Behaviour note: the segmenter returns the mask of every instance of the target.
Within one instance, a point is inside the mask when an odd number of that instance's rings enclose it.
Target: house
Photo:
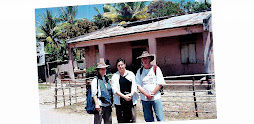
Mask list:
[[[45,42],[37,42],[36,45],[37,58],[37,62],[38,76],[41,81],[45,82],[46,80],[46,73],[45,58],[44,43]]]
[[[116,71],[116,60],[121,57],[126,59],[127,69],[136,72],[141,64],[136,58],[141,55],[142,51],[148,51],[152,54],[156,54],[156,63],[161,69],[164,76],[170,76],[187,74],[210,73],[214,73],[213,60],[213,48],[211,14],[211,10],[201,12],[176,16],[172,16],[143,20],[110,27],[100,30],[68,40],[67,41],[69,52],[69,60],[73,61],[72,50],[77,48],[81,48],[85,49],[86,68],[94,65],[102,58],[110,61],[113,72]]]

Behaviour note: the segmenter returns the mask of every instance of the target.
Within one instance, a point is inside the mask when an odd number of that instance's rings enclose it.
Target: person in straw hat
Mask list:
[[[136,59],[141,59],[141,61],[143,65],[144,66],[139,69],[138,70],[136,76],[137,89],[141,92],[140,97],[141,95],[141,100],[143,108],[144,117],[146,122],[154,122],[153,111],[154,110],[156,117],[157,121],[165,121],[164,117],[163,108],[161,100],[161,95],[160,91],[159,91],[163,84],[165,84],[165,79],[164,81],[163,75],[160,68],[159,67],[155,65],[151,65],[151,63],[150,62],[154,60],[155,56],[150,54],[146,51],[144,51],[141,56],[140,56]]]
[[[93,79],[91,83],[91,86],[92,96],[95,103],[95,108],[97,111],[94,115],[94,124],[101,124],[103,118],[104,121],[104,124],[112,124],[112,114],[111,116],[112,108],[112,99],[113,97],[112,90],[109,79],[107,78],[106,73],[106,68],[109,66],[104,63],[105,62],[100,62],[99,64],[98,62],[96,69],[98,73],[97,74],[96,78]]]

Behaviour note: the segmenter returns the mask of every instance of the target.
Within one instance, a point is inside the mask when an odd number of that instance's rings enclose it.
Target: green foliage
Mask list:
[[[49,62],[49,61],[64,60],[68,59],[68,50],[65,44],[65,40],[72,38],[92,32],[96,30],[97,30],[97,26],[94,25],[94,23],[90,22],[86,19],[84,19],[76,20],[75,18],[77,11],[77,6],[70,6],[62,8],[64,7],[58,8],[61,13],[60,17],[54,16],[53,18],[52,12],[47,9],[43,16],[41,14],[40,16],[42,20],[42,24],[38,21],[36,22],[40,25],[37,29],[38,33],[39,32],[36,36],[38,42],[45,42],[45,50],[47,54],[46,57],[46,61]],[[79,54],[78,56],[74,56],[75,58],[80,59],[81,59]],[[62,21],[62,23],[58,22]]]
[[[59,34],[58,38],[64,40],[80,36],[85,34],[88,33],[92,32],[98,29],[96,25],[95,27],[93,22],[90,22],[86,19],[83,20],[79,20],[74,24],[66,23],[68,22],[63,23],[61,27],[62,27],[62,32]]]
[[[94,26],[95,24],[98,28],[99,29],[106,28],[104,27],[108,27],[114,22],[112,20],[99,14],[93,17]]]
[[[66,60],[68,59],[68,55],[66,51],[65,45],[64,44],[60,44],[59,47],[57,47],[51,44],[46,44],[45,49],[46,53],[49,53],[47,54],[46,55],[46,61],[49,62],[59,60]]]
[[[86,77],[92,77],[96,75],[97,71],[96,70],[96,66],[92,66],[86,69]]]
[[[108,78],[108,79],[112,79],[113,74],[111,73],[110,73],[106,75]]]
[[[80,60],[85,57],[84,52],[85,52],[84,49],[73,49],[73,54],[74,60]]]
[[[66,7],[60,7],[59,10],[61,13],[60,17],[59,15],[60,18],[58,18],[62,21],[69,22],[67,23],[74,24],[76,22],[75,18],[77,13],[78,7],[79,6],[68,6]]]
[[[185,2],[185,0],[181,0],[178,4],[178,2],[174,2],[168,1],[166,2],[162,0],[160,1],[155,1],[151,2],[149,6],[148,7],[148,14],[149,12],[152,16],[153,17],[159,17],[173,15],[180,14],[184,14],[185,12],[189,12],[200,11],[206,9],[211,8],[211,3],[207,2],[190,2],[192,1]]]
[[[96,66],[92,66],[86,69],[86,73],[95,73],[96,71]]]
[[[192,12],[199,11],[211,8],[211,3],[207,2],[208,1],[202,2],[196,2],[198,1],[193,2],[187,1],[189,2],[185,2],[185,0],[181,0],[181,7],[183,7],[184,8],[186,12]]]
[[[53,18],[52,11],[47,10],[46,8],[46,13],[43,13],[43,17],[42,15],[38,15],[41,17],[42,21],[42,23],[41,23],[38,21],[35,22],[39,25],[39,27],[35,29],[39,32],[36,36],[37,41],[41,42],[45,42],[45,44],[50,44],[54,45],[58,47],[60,43],[58,39],[57,40],[58,33],[59,35],[60,30],[57,26],[58,20],[55,16]]]
[[[50,88],[50,85],[48,84],[43,84],[39,83],[38,86],[39,84],[38,89],[40,90],[44,90]]]
[[[184,10],[180,8],[180,4],[178,3],[173,2],[169,1],[165,2],[166,1],[153,1],[155,2],[151,2],[151,3],[148,7],[148,11],[151,15],[152,13],[152,17],[159,17],[173,15],[179,14],[183,14],[184,12]]]
[[[109,4],[105,4],[103,7],[104,12],[103,16],[110,19],[115,23],[124,22],[135,21],[143,19],[147,19],[149,16],[149,14],[147,12],[147,6],[145,6],[145,2],[127,2],[123,3],[116,3],[112,6]]]

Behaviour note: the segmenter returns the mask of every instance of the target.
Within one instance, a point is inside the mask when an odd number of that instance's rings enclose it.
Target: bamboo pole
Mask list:
[[[56,81],[57,75],[57,70],[55,70],[56,74],[55,75],[55,81],[54,79],[55,85],[55,108],[57,108],[57,89],[58,91],[57,86],[57,79]],[[58,69],[58,68],[57,67],[57,69]],[[50,85],[51,85],[51,84],[50,83]]]
[[[71,96],[72,98],[71,93],[71,88],[70,88],[69,89],[69,94],[70,106],[71,104]],[[71,81],[69,81],[69,87],[70,87],[70,84]]]
[[[193,93],[194,98],[193,96],[194,100],[195,111],[199,111],[197,109],[197,105],[195,92],[193,92]],[[193,91],[195,91],[195,78],[193,77],[192,76],[193,82],[192,81],[193,87]],[[198,117],[198,112],[194,112],[196,113],[196,117]]]
[[[63,85],[60,81],[61,84],[63,97],[64,107],[65,105],[65,98]]]
[[[77,104],[77,92],[76,81],[75,82],[74,86],[75,90],[75,100]]]

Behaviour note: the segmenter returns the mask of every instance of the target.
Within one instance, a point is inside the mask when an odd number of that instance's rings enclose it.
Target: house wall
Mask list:
[[[95,49],[95,46],[89,46],[89,48],[85,49],[85,56],[86,60],[85,58],[86,64],[86,68],[88,68],[97,64],[97,59],[96,54],[98,54],[98,50]]]
[[[170,37],[158,38],[157,39],[157,63],[159,67],[160,67],[162,71],[164,76],[180,75],[187,74],[191,74],[204,73],[205,71],[204,64],[203,59],[204,61],[203,46],[203,38],[201,32],[200,34],[192,35],[197,37],[196,40],[196,55],[197,63],[193,64],[181,64],[181,60],[180,43],[179,36]]]
[[[132,50],[129,42],[121,42],[123,43],[119,43],[107,44],[105,45],[106,57],[105,61],[107,58],[111,64],[111,68],[115,69],[116,67],[116,60],[119,58],[124,58],[126,62],[128,68],[131,64],[132,60]]]
[[[146,48],[148,51],[148,47],[147,45],[135,46],[131,46],[131,42],[137,42],[135,41],[131,41],[127,42],[118,43],[106,44],[105,46],[105,50],[106,56],[105,60],[108,59],[111,65],[112,72],[118,71],[117,70],[116,63],[117,59],[122,58],[124,58],[126,62],[126,69],[131,70],[132,70],[132,63],[133,59],[132,54],[132,49],[135,48]]]
[[[163,73],[164,76],[182,75],[187,74],[192,74],[205,73],[204,58],[204,52],[203,37],[202,33],[199,33],[192,36],[196,38],[196,55],[197,63],[193,64],[181,64],[180,40],[179,36],[168,37],[158,38],[156,39],[157,49],[157,64],[161,69]],[[116,60],[119,58],[124,58],[126,61],[127,69],[130,70],[132,69],[132,50],[133,48],[137,48],[146,47],[147,50],[149,50],[148,46],[131,46],[131,42],[136,42],[134,41],[129,41],[127,42],[105,44],[105,61],[107,58],[110,62],[112,71],[113,72],[117,71],[116,64]],[[95,50],[95,46],[90,46],[88,51],[87,49],[85,53],[86,61],[86,66],[87,68],[96,64],[96,52],[98,55],[98,50]]]

